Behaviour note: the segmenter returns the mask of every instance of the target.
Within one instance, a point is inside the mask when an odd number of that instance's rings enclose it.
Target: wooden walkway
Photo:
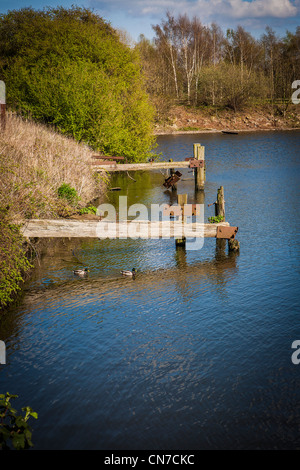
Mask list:
[[[183,237],[190,238],[222,238],[229,239],[234,238],[238,228],[230,226],[228,222],[224,222],[216,224],[184,223],[181,221],[162,221],[156,222],[132,220],[116,223],[112,222],[92,220],[52,219],[33,219],[22,223],[21,232],[25,238],[54,238],[56,237],[69,238],[134,238],[135,233],[137,238],[148,239],[155,238],[179,238]]]
[[[103,171],[116,172],[133,171],[144,170],[144,171],[165,169],[182,168],[190,168],[190,161],[170,162],[159,162],[137,163],[129,164],[125,163],[121,163],[117,164],[116,162],[112,161],[103,162],[99,161],[97,162],[93,162],[92,165],[93,169],[97,172]]]

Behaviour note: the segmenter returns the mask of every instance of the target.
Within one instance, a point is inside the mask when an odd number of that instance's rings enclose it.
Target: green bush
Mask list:
[[[19,227],[9,222],[5,209],[0,209],[0,231],[1,235],[0,244],[0,310],[8,306],[14,299],[20,290],[20,284],[24,282],[24,276],[28,270],[32,267],[26,255],[26,249],[23,243],[23,238],[20,232]]]
[[[98,209],[94,206],[87,206],[89,207],[85,207],[81,209],[80,209],[79,213],[82,215],[83,214],[96,214],[97,210]]]
[[[62,198],[66,199],[70,204],[75,204],[78,202],[79,198],[79,197],[75,188],[71,187],[70,184],[64,183],[58,188],[57,192],[59,197]]]
[[[208,221],[211,223],[219,223],[224,221],[224,216],[218,215],[220,216],[214,216],[208,217]]]
[[[0,15],[0,79],[5,80],[7,85],[7,99],[8,105],[35,120],[54,125],[61,132],[86,143],[95,149],[109,155],[123,155],[130,161],[146,160],[154,146],[153,127],[154,112],[145,90],[138,53],[122,43],[117,32],[104,20],[89,10],[73,7],[68,10],[61,7],[40,11],[27,8]]]
[[[18,398],[18,395],[12,395],[7,392],[6,394],[0,394],[0,449],[5,450],[10,450],[12,446],[15,450],[22,450],[27,449],[33,446],[31,438],[32,438],[32,430],[28,423],[29,418],[32,417],[36,419],[38,418],[38,414],[32,410],[29,406],[23,407],[24,416],[20,414],[13,408],[12,408],[10,400],[13,399]]]

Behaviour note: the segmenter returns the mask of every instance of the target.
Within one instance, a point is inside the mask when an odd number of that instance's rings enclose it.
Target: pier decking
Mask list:
[[[113,161],[96,161],[92,163],[93,168],[96,172],[101,171],[117,172],[132,171],[144,170],[144,171],[165,169],[180,168],[190,168],[190,161],[170,162],[158,162],[136,163],[131,164],[127,163],[122,163],[118,164]]]
[[[156,238],[177,238],[183,236],[187,238],[222,238],[229,239],[234,238],[238,228],[230,226],[229,222],[224,222],[216,224],[184,223],[181,221],[158,221],[154,222],[148,221],[135,220],[120,222],[114,222],[91,220],[51,219],[32,219],[23,223],[21,230],[24,237],[29,238],[50,238],[55,237],[78,238],[140,238],[145,239]]]

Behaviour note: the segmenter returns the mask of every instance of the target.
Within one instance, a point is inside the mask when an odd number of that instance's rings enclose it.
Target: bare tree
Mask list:
[[[161,25],[156,25],[152,26],[156,34],[155,42],[157,47],[161,53],[165,56],[170,65],[172,70],[176,94],[176,98],[179,99],[179,93],[177,73],[177,44],[176,27],[176,23],[174,18],[168,11],[167,16],[167,20],[162,21]]]

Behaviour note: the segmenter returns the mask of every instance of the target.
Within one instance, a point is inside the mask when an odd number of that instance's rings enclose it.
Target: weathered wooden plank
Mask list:
[[[164,169],[177,168],[188,168],[190,164],[189,161],[182,161],[178,162],[154,162],[142,163],[124,164],[112,165],[110,166],[103,163],[93,162],[93,166],[95,171],[100,171],[104,170],[109,171],[127,171],[150,170]]]
[[[135,220],[116,223],[113,222],[92,220],[46,219],[33,219],[27,221],[22,224],[21,231],[24,237],[30,238],[41,237],[46,237],[50,238],[55,237],[80,238],[131,238],[135,237],[140,238],[179,238],[183,236],[187,238],[213,238],[217,236],[217,226],[229,226],[229,222],[224,222],[217,224],[183,223],[180,221],[143,221]]]
[[[124,160],[125,158],[126,157],[118,156],[107,156],[97,155],[93,155],[92,158],[102,160],[111,160],[115,161],[120,160]]]
[[[88,162],[93,166],[96,166],[98,170],[99,166],[100,167],[103,169],[108,170],[109,168],[110,172],[112,169],[116,169],[117,165],[116,162],[112,161],[102,161],[98,163],[95,163],[94,161],[90,161],[92,162]]]

